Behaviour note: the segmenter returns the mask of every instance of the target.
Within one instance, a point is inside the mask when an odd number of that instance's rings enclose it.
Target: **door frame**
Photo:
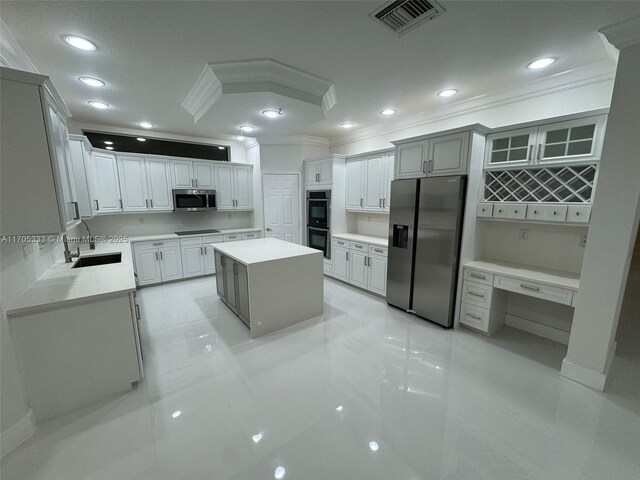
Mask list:
[[[303,216],[304,210],[303,206],[305,201],[304,195],[304,189],[302,183],[302,173],[299,171],[269,171],[267,172],[262,172],[261,184],[262,190],[262,196],[261,200],[262,204],[263,222],[263,234],[266,238],[266,218],[264,192],[265,194],[264,181],[266,176],[271,176],[294,175],[297,177],[299,194],[299,205],[298,203],[300,245],[306,246],[306,239],[304,234],[303,223],[306,227],[306,222]]]

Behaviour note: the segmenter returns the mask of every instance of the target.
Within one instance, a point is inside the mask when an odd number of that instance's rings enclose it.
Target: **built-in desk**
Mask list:
[[[460,323],[488,334],[492,333],[503,325],[505,320],[507,297],[508,291],[570,306],[575,306],[575,299],[579,286],[579,275],[574,273],[492,260],[478,260],[464,264],[462,301],[460,315]]]

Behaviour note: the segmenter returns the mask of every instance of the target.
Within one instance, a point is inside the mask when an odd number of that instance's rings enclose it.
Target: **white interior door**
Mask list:
[[[264,215],[266,231],[264,236],[277,238],[294,243],[300,244],[300,203],[299,176],[292,174],[264,174],[263,179],[263,195]]]

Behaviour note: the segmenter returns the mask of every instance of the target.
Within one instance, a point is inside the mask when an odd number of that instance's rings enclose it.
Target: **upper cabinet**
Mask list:
[[[396,179],[454,175],[464,175],[468,173],[469,151],[469,145],[470,131],[463,131],[457,133],[405,141],[396,143],[395,173]]]
[[[216,200],[218,210],[253,210],[253,167],[250,165],[234,164],[217,164],[215,168],[217,177]]]
[[[0,235],[51,234],[64,232],[76,225],[80,218],[76,195],[66,122],[68,111],[46,76],[0,67],[0,137],[0,156],[2,160],[2,174],[0,178],[0,203],[2,210],[0,216]],[[24,206],[32,205],[27,214]]]
[[[91,161],[92,167],[86,170],[88,175],[93,173],[94,179],[97,214],[108,214],[117,213],[122,211],[122,205],[117,164],[115,155],[98,151],[94,151],[91,156]]]
[[[146,158],[145,164],[147,187],[147,192],[149,200],[149,209],[156,211],[173,211],[173,200],[172,195],[170,162],[167,160],[152,158]]]
[[[346,176],[346,209],[350,211],[389,212],[390,187],[393,178],[394,160],[394,152],[384,152],[361,157],[347,159]]]
[[[569,163],[598,161],[601,154],[606,121],[606,115],[596,115],[582,118],[496,133],[487,136],[485,159],[485,169],[498,168]]]
[[[167,160],[132,156],[118,155],[118,169],[123,210],[127,212],[134,211],[173,211],[173,205],[171,187],[170,162]]]
[[[197,162],[193,161],[193,176],[196,188],[203,189],[215,189],[216,185],[215,165],[217,165],[210,161]]]
[[[331,185],[333,181],[333,177],[332,173],[333,167],[333,159],[329,157],[329,158],[318,159],[305,162],[305,181],[307,187],[324,186]]]
[[[76,195],[79,206],[80,214],[82,218],[91,218],[98,213],[98,209],[99,203],[96,196],[95,173],[89,170],[93,168],[91,156],[91,150],[85,137],[74,135],[69,138],[72,168],[75,184]]]

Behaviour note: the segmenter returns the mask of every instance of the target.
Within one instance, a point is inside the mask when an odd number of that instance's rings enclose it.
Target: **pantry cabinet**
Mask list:
[[[391,181],[393,180],[394,158],[393,152],[385,152],[364,157],[351,158],[347,160],[346,179],[346,209],[350,211],[388,212],[391,187]]]
[[[404,140],[400,142],[394,142],[396,146],[395,157],[395,179],[452,175],[464,175],[468,173],[470,131],[461,131],[445,134]]]

